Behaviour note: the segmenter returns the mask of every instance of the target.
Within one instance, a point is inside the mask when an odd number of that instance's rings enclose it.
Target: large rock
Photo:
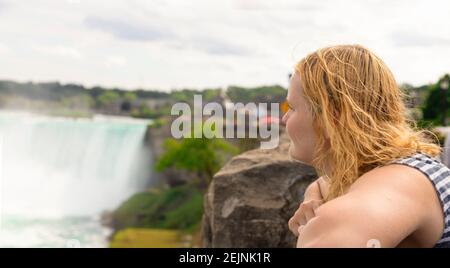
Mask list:
[[[288,154],[288,143],[284,143],[274,150],[252,150],[235,157],[222,168],[214,177],[205,196],[204,211],[202,231],[204,247],[294,247],[296,242],[295,236],[288,230],[288,220],[296,210],[303,199],[304,190],[317,176],[314,168],[299,162],[290,161]]]

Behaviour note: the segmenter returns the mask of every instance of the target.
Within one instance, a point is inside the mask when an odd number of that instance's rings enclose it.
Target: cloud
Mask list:
[[[391,39],[395,46],[406,47],[421,47],[442,46],[450,46],[450,39],[446,37],[428,35],[416,32],[397,31],[391,34]]]
[[[105,60],[105,64],[108,68],[119,67],[123,66],[126,64],[126,60],[124,57],[118,56],[107,56]]]
[[[0,31],[2,35],[0,49],[1,61],[10,67],[1,71],[1,76],[24,80],[28,79],[69,81],[83,83],[89,86],[100,84],[107,86],[143,87],[167,89],[175,87],[194,87],[203,88],[236,84],[249,86],[278,83],[286,86],[286,76],[298,59],[322,46],[344,43],[360,43],[372,49],[390,65],[398,81],[405,81],[415,84],[431,81],[450,69],[450,63],[444,60],[450,53],[450,24],[446,13],[450,2],[436,3],[417,0],[400,0],[396,1],[380,0],[361,1],[353,0],[325,0],[313,2],[306,0],[236,0],[223,1],[197,0],[135,0],[131,1],[81,0],[50,0],[28,1],[0,0]],[[420,61],[422,68],[409,62]]]
[[[238,44],[233,40],[227,40],[216,35],[197,34],[197,31],[208,29],[205,25],[202,29],[191,27],[185,34],[179,33],[175,34],[167,23],[160,21],[158,27],[153,26],[148,21],[139,23],[135,22],[129,22],[116,18],[103,18],[95,16],[88,16],[84,21],[85,25],[93,29],[97,29],[113,35],[115,38],[127,41],[152,42],[162,42],[162,44],[168,45],[179,50],[189,48],[213,55],[225,55],[238,56],[249,55],[250,50],[243,46]]]
[[[254,11],[298,11],[318,11],[322,9],[322,8],[316,5],[309,3],[304,3],[295,1],[283,0],[274,1],[270,0],[269,1],[253,0],[234,0],[233,3],[234,8],[239,10]]]
[[[50,55],[61,57],[78,60],[84,58],[83,54],[76,48],[68,46],[58,45],[56,46],[35,46],[34,45],[33,50],[40,53]]]
[[[0,13],[1,13],[7,8],[7,4],[3,1],[0,0]]]
[[[133,41],[155,41],[166,40],[172,37],[173,35],[170,31],[151,25],[145,24],[141,24],[130,22],[125,21],[121,19],[113,18],[103,18],[95,16],[87,16],[84,21],[85,25],[93,29],[101,30],[110,34],[119,39]]]
[[[9,48],[4,44],[0,43],[0,54],[4,54],[8,52],[9,50]]]
[[[208,54],[227,56],[225,55],[234,56],[241,56],[248,55],[252,52],[250,50],[243,46],[229,42],[216,38],[209,36],[194,36],[190,41],[191,45],[194,49],[202,51]]]

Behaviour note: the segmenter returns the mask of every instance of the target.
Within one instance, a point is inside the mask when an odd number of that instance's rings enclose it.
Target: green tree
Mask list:
[[[446,114],[447,118],[450,111],[450,108],[448,104],[449,94],[448,89],[444,91],[439,87],[441,83],[445,78],[448,82],[450,78],[448,74],[439,79],[437,83],[429,85],[427,89],[428,95],[426,99],[422,108],[423,120],[429,122],[433,125],[439,125],[442,120],[442,116],[444,116],[443,111],[443,101],[445,102],[446,110]]]
[[[221,91],[221,89],[205,89],[202,93],[203,101],[208,102],[213,101],[220,95]]]
[[[165,152],[156,163],[155,168],[158,171],[163,171],[168,168],[174,167],[172,168],[183,169],[195,173],[198,177],[199,183],[202,188],[207,186],[212,179],[214,174],[218,171],[223,164],[226,157],[237,153],[239,149],[222,139],[210,139],[202,137],[204,138],[185,138],[181,140],[177,140],[170,138],[165,140],[164,146]]]
[[[135,93],[131,92],[127,92],[123,94],[123,97],[124,101],[131,102],[135,101],[137,99],[137,95]]]
[[[284,102],[287,92],[287,90],[282,87],[277,85],[272,86],[266,86],[251,88],[247,88],[232,86],[228,87],[226,92],[227,96],[231,99],[232,102],[240,102],[244,103],[255,102],[259,103],[276,102]]]
[[[110,105],[118,102],[120,98],[120,96],[117,92],[113,91],[106,91],[104,92],[98,96],[98,99],[97,99],[99,103],[102,107],[106,107]]]

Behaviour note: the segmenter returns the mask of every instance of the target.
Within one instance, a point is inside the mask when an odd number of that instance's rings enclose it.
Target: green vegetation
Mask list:
[[[161,171],[171,168],[187,170],[196,174],[199,179],[191,181],[183,185],[167,189],[153,189],[133,195],[112,213],[114,228],[117,232],[112,239],[111,247],[174,247],[187,246],[199,246],[199,238],[192,241],[192,237],[198,237],[203,213],[203,197],[204,191],[215,173],[224,163],[226,157],[238,152],[237,148],[222,139],[188,138],[182,140],[166,139],[164,146],[165,151],[156,164],[156,170]],[[154,128],[166,122],[161,119],[156,119]],[[184,241],[186,236],[190,237],[189,241]]]
[[[153,190],[135,194],[114,211],[113,214],[115,229],[118,230],[131,227],[144,228],[169,229],[175,229],[190,233],[194,232],[199,227],[203,211],[203,193],[192,184],[188,184],[164,190]]]
[[[204,102],[222,101],[221,88],[213,88],[200,90],[190,89],[175,90],[171,92],[163,92],[156,90],[125,90],[117,88],[104,88],[100,87],[86,88],[82,85],[72,84],[62,84],[58,82],[42,83],[20,83],[12,81],[0,81],[0,109],[26,110],[49,114],[65,114],[79,116],[100,113],[154,119],[170,115],[170,110],[173,103],[178,102],[192,103],[194,94],[201,94]],[[226,91],[232,102],[282,102],[286,95],[286,90],[279,86],[265,86],[254,88],[230,87]]]
[[[177,102],[183,102],[190,103],[194,100],[194,95],[202,95],[203,101],[214,101],[220,94],[221,89],[217,89],[206,89],[202,90],[184,89],[176,91],[172,91],[170,94],[171,98]]]
[[[251,102],[262,103],[267,103],[274,102],[281,103],[285,100],[287,93],[287,89],[277,85],[272,86],[267,86],[251,88],[247,88],[232,86],[227,89],[226,93],[230,100],[235,103],[238,102],[247,103]]]
[[[180,232],[173,230],[151,229],[129,228],[118,232],[119,233],[115,234],[110,244],[110,248],[169,248],[192,247],[191,240],[188,236],[183,236]]]
[[[170,115],[170,106],[166,106],[158,109],[151,109],[144,104],[142,104],[137,108],[132,109],[131,113],[130,114],[132,117],[139,118],[155,119],[163,116]]]
[[[173,167],[179,169],[183,169],[195,173],[199,179],[198,183],[201,188],[206,188],[213,176],[220,168],[224,163],[225,157],[238,153],[238,149],[223,139],[209,139],[202,136],[202,138],[185,138],[179,141],[171,138],[167,139],[164,144],[165,153],[161,156],[155,165],[155,170],[160,171]]]
[[[100,95],[99,95],[97,99],[100,106],[102,107],[106,107],[109,105],[114,104],[120,100],[120,96],[117,92],[111,91],[105,91],[105,92]]]
[[[435,83],[427,86],[421,87],[420,90],[426,92],[426,96],[425,100],[421,106],[423,116],[422,121],[419,125],[426,126],[436,126],[441,124],[444,115],[443,112],[443,105],[447,107],[445,117],[447,118],[450,112],[449,99],[449,89],[445,90],[445,91],[440,88],[440,84],[445,80],[450,81],[449,75],[447,74],[441,78]]]
[[[154,119],[152,123],[148,126],[148,128],[152,128],[157,129],[155,128],[160,128],[168,123],[166,119],[162,118],[158,118]]]
[[[72,84],[63,85],[57,82],[47,83],[19,83],[11,81],[0,81],[0,108],[9,109],[23,109],[46,113],[51,115],[56,114],[74,114],[77,116],[83,114],[103,113],[121,115],[126,115],[143,118],[155,118],[162,115],[168,115],[170,111],[168,108],[154,107],[148,106],[147,101],[151,99],[154,103],[162,100],[169,103],[172,94],[153,90],[136,90],[130,91],[114,88],[115,89],[96,87],[90,88],[86,88],[80,85]]]

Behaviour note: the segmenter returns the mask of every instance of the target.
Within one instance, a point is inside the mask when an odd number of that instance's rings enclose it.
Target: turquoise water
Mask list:
[[[112,210],[134,193],[142,189],[149,183],[151,166],[151,155],[143,143],[148,121],[98,116],[91,119],[77,119],[61,118],[12,112],[0,112],[0,142],[1,148],[0,175],[0,247],[63,247],[67,246],[102,247],[107,245],[106,237],[110,231],[99,224],[99,216],[102,212]]]
[[[28,218],[20,216],[12,216],[4,215],[0,231],[0,239],[1,247],[13,247],[58,248],[68,247],[72,248],[85,247],[108,247],[108,237],[111,233],[111,230],[101,225],[99,219],[94,217],[64,217],[60,219],[50,219],[36,217],[32,218]]]

